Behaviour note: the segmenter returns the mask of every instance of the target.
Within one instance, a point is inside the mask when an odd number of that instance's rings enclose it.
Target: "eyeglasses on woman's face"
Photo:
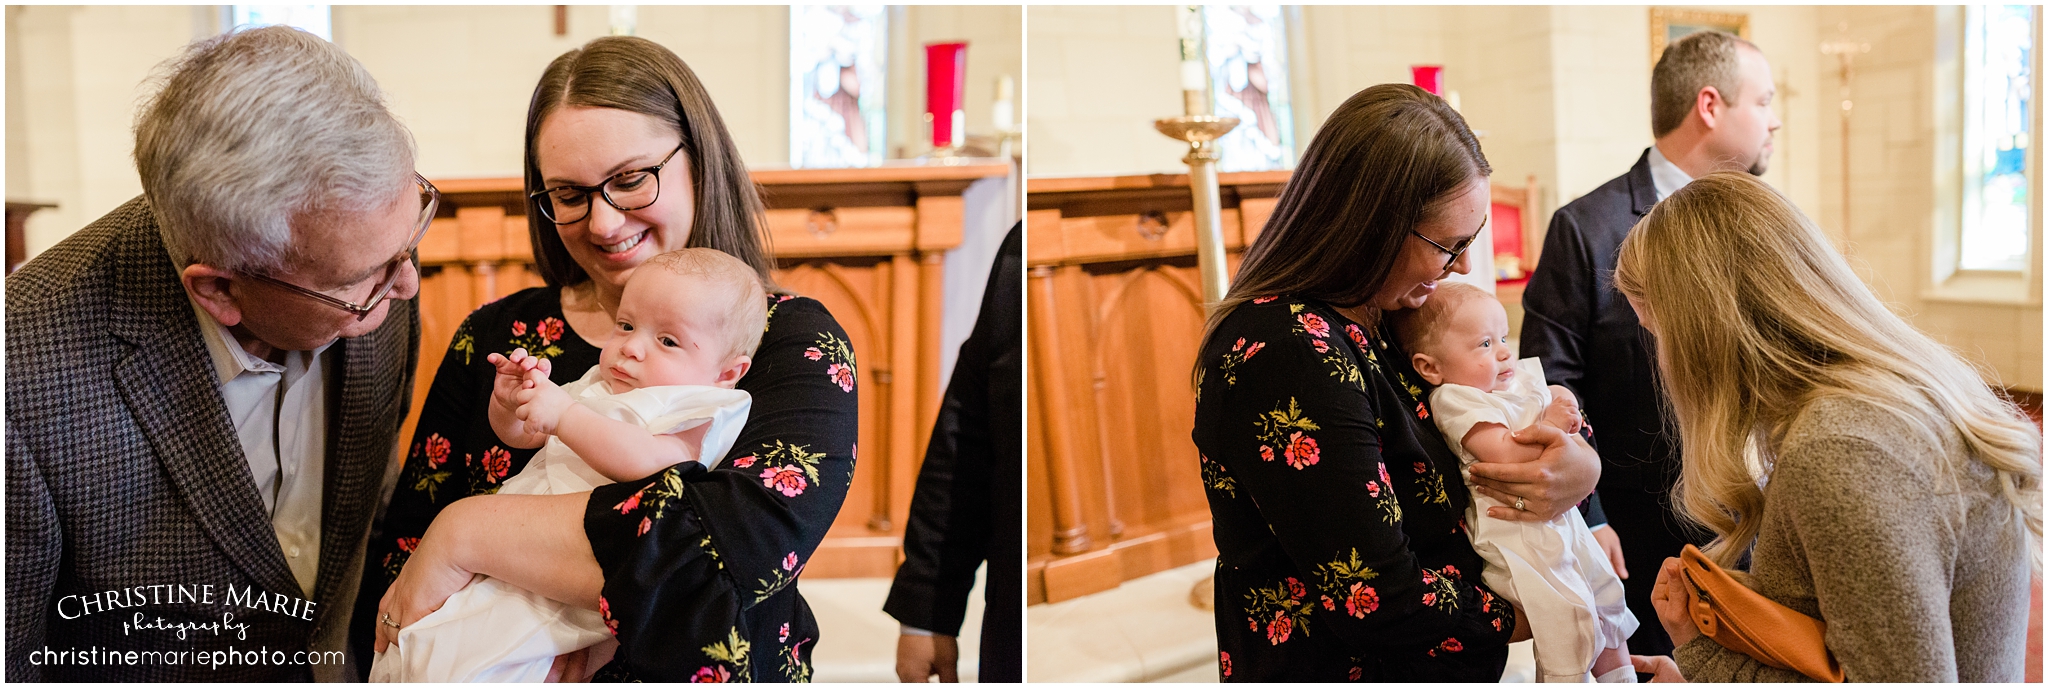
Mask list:
[[[401,278],[408,264],[417,261],[417,249],[437,212],[440,195],[437,188],[415,171],[414,182],[418,189],[421,210],[415,228],[404,249],[373,274],[377,280],[367,299],[358,303],[294,284],[275,277],[258,273],[247,273],[252,278],[282,288],[355,315],[358,321],[366,319],[384,299]],[[348,286],[354,287],[359,281]]]
[[[1411,228],[1410,231],[1414,236],[1423,240],[1439,251],[1448,255],[1447,259],[1442,269],[1445,274],[1449,272],[1453,266],[1467,250],[1471,248],[1478,238],[1480,233],[1476,232],[1450,247],[1445,247],[1419,232]]]
[[[592,195],[598,196],[620,212],[637,210],[648,207],[658,201],[660,196],[660,171],[684,146],[680,144],[658,163],[652,166],[625,171],[614,175],[597,185],[562,185],[530,194],[543,215],[556,224],[572,224],[586,219],[592,207]]]

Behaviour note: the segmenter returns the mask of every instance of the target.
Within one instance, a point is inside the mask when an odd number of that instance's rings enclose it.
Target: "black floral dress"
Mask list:
[[[1222,678],[1231,681],[1498,681],[1504,668],[1516,612],[1479,582],[1483,561],[1470,546],[1463,517],[1469,498],[1454,454],[1427,420],[1426,393],[1399,346],[1317,301],[1266,296],[1241,306],[1221,323],[1200,357],[1194,439],[1199,450],[1218,550],[1215,603]]]
[[[808,298],[770,295],[769,323],[749,372],[737,386],[754,396],[750,415],[727,459],[712,471],[690,462],[637,481],[598,487],[587,504],[584,527],[605,577],[599,608],[621,643],[614,661],[599,672],[598,679],[668,681],[806,681],[818,626],[793,582],[833,522],[851,484],[857,434],[855,363],[846,335],[822,305]],[[382,527],[372,540],[352,629],[360,657],[367,658],[377,603],[432,519],[447,505],[469,495],[493,493],[538,451],[506,448],[491,430],[486,412],[494,370],[484,356],[520,347],[553,360],[552,380],[571,383],[597,363],[599,351],[565,326],[558,287],[524,290],[478,309],[462,324],[438,370]]]

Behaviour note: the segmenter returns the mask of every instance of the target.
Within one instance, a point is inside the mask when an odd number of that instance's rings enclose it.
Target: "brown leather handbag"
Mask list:
[[[1843,669],[1824,645],[1824,622],[1777,603],[1741,584],[1694,546],[1687,544],[1681,554],[1682,571],[1695,597],[1689,613],[1702,634],[1730,650],[1741,653],[1771,667],[1795,671],[1818,681],[1839,683],[1845,680]]]

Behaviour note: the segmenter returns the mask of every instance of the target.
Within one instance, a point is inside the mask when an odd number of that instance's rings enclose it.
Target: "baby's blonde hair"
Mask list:
[[[1767,476],[1792,423],[1810,403],[1824,396],[1848,396],[1891,411],[1901,427],[1925,437],[1935,447],[1950,430],[1959,434],[1970,456],[1996,473],[1995,486],[2012,506],[2011,514],[2038,538],[2042,531],[2042,439],[2037,427],[1987,385],[1983,375],[1953,351],[1915,329],[1878,300],[1812,222],[1775,189],[1744,172],[1721,172],[1700,177],[1655,206],[1621,245],[1613,284],[1642,307],[1656,330],[1657,368],[1682,444],[1681,475],[1674,495],[1680,513],[1718,535],[1705,553],[1730,567],[1758,536],[1765,501],[1744,452],[1752,444]],[[1945,460],[1937,455],[1918,457],[1931,463]]]
[[[1389,313],[1390,322],[1393,326],[1395,338],[1409,354],[1424,353],[1439,343],[1439,335],[1458,306],[1475,299],[1494,300],[1495,296],[1476,286],[1460,282],[1439,282],[1435,292],[1421,306]]]
[[[746,263],[724,252],[712,248],[696,247],[666,252],[652,257],[641,269],[658,268],[670,274],[696,278],[724,288],[688,296],[692,298],[724,299],[720,329],[729,336],[726,357],[753,356],[767,327],[767,293],[756,271]]]

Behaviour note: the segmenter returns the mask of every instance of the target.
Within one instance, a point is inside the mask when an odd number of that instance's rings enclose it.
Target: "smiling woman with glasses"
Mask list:
[[[433,382],[381,533],[373,539],[350,637],[366,654],[433,609],[478,572],[574,606],[601,611],[614,625],[617,640],[591,648],[577,662],[613,679],[807,681],[819,636],[817,623],[791,581],[835,520],[850,484],[857,429],[856,361],[846,334],[818,301],[781,292],[774,282],[761,200],[712,102],[694,73],[668,49],[640,38],[609,36],[559,57],[540,77],[527,115],[525,172],[530,236],[546,287],[524,290],[478,309],[463,323]],[[495,371],[485,357],[519,348],[551,361],[554,382],[571,383],[597,363],[599,348],[611,334],[625,281],[655,255],[687,247],[707,247],[732,255],[753,268],[768,288],[769,321],[749,372],[737,385],[755,399],[729,460],[708,471],[694,464],[578,495],[491,495],[535,453],[505,446],[491,430],[487,410]]]

